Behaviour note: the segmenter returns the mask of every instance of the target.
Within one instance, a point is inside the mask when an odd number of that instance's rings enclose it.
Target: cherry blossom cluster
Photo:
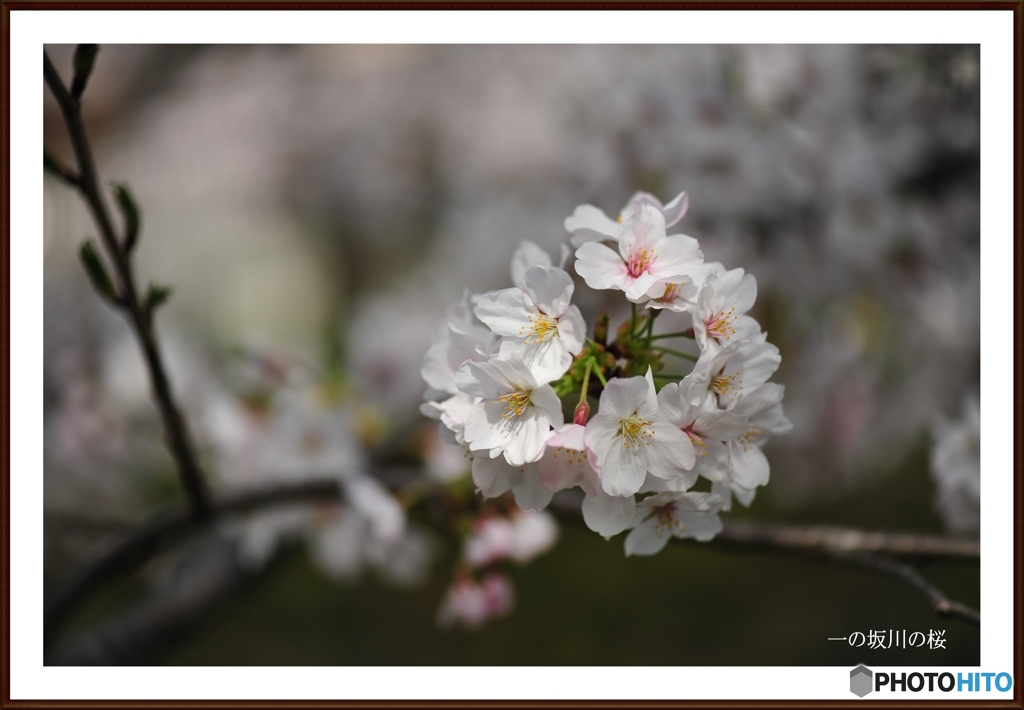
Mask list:
[[[657,554],[671,537],[711,540],[721,529],[720,512],[730,510],[733,497],[746,506],[769,477],[769,464],[762,450],[769,437],[787,433],[792,427],[782,410],[783,386],[768,381],[781,362],[779,352],[749,313],[756,299],[756,279],[741,268],[726,270],[721,263],[706,263],[696,238],[668,232],[686,213],[689,199],[684,192],[665,205],[650,194],[638,192],[614,220],[592,205],[580,205],[564,223],[575,251],[575,272],[591,289],[622,291],[632,312],[609,341],[609,314],[600,313],[589,333],[579,308],[571,303],[576,283],[567,269],[568,248],[557,267],[548,253],[526,241],[514,253],[511,268],[512,288],[466,297],[450,307],[425,356],[422,373],[429,387],[421,412],[440,421],[441,434],[471,459],[472,481],[486,499],[510,492],[521,510],[544,510],[555,492],[578,486],[585,494],[581,510],[588,527],[607,538],[630,529],[625,541],[626,555]],[[690,315],[692,327],[680,333],[655,333],[655,320],[666,310]],[[670,338],[692,338],[700,352],[696,355],[662,345]],[[665,372],[665,362],[693,361],[692,371],[684,376]]]

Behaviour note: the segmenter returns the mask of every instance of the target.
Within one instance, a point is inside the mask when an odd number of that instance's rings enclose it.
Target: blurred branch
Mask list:
[[[135,239],[130,225],[125,240],[119,240],[102,197],[90,145],[85,132],[79,96],[84,87],[95,56],[95,47],[76,53],[76,93],[69,92],[44,51],[44,78],[62,113],[74,150],[78,165],[77,176],[67,168],[58,172],[78,189],[87,203],[97,225],[107,255],[113,263],[117,281],[116,292],[110,295],[114,304],[125,311],[141,346],[150,376],[153,392],[164,426],[167,445],[175,461],[179,475],[189,501],[192,515],[203,518],[209,511],[208,491],[202,472],[198,465],[186,425],[172,394],[153,324],[152,310],[141,303],[138,297],[128,250]]]
[[[46,665],[139,665],[156,663],[174,645],[196,629],[201,622],[217,609],[253,588],[254,583],[271,572],[272,565],[254,571],[240,562],[236,542],[221,536],[213,536],[183,551],[159,577],[145,596],[122,611],[88,629],[75,633],[57,648],[46,653]],[[272,561],[281,558],[277,554]]]
[[[970,562],[980,562],[980,545],[978,541],[907,533],[883,533],[822,526],[805,528],[742,522],[728,522],[713,542],[745,549],[757,548],[776,553],[795,554],[891,575],[927,596],[935,612],[941,617],[954,617],[980,627],[980,613],[964,604],[948,599],[943,592],[929,582],[904,560]]]
[[[162,551],[209,526],[216,518],[296,502],[310,502],[318,500],[341,500],[342,493],[337,480],[324,480],[268,487],[214,498],[208,502],[208,514],[202,518],[195,517],[189,509],[175,506],[158,513],[133,531],[123,536],[106,552],[85,565],[56,590],[47,602],[44,617],[44,638],[49,641],[54,633],[75,609],[93,593],[109,581],[133,571]]]
[[[714,541],[718,543],[752,547],[766,547],[774,549],[813,552],[829,555],[859,553],[878,554],[918,560],[975,561],[980,560],[980,543],[975,540],[895,532],[890,533],[861,531],[854,529],[822,526],[802,527],[758,524],[739,521],[729,521]]]
[[[877,533],[830,527],[798,527],[742,522],[728,522],[712,544],[777,553],[803,554],[894,575],[927,595],[937,613],[979,623],[979,613],[947,598],[912,569],[894,558],[918,560],[976,562],[980,560],[980,548],[977,542],[935,536],[901,533]],[[198,520],[186,509],[176,506],[158,513],[136,530],[123,537],[105,553],[83,567],[55,592],[48,601],[44,618],[45,639],[49,640],[71,613],[95,591],[114,578],[133,571],[160,552],[208,526],[216,519],[292,503],[342,500],[343,491],[336,479],[283,484],[214,497],[209,504],[209,516]],[[579,507],[570,501],[560,505],[557,498],[553,509],[567,517],[579,518]],[[408,478],[398,472],[384,477]]]

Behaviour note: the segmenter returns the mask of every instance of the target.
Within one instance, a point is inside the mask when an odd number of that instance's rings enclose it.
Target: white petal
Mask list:
[[[511,266],[511,277],[515,286],[522,290],[526,291],[526,272],[530,267],[538,265],[551,267],[552,263],[548,253],[531,241],[524,240],[516,250],[513,255]]]
[[[535,314],[536,310],[533,303],[525,292],[517,288],[511,288],[483,295],[478,303],[475,311],[478,318],[483,322],[494,332],[502,336],[525,337],[530,334],[531,324],[530,319],[531,313]]]
[[[558,337],[567,352],[575,356],[582,350],[586,337],[586,324],[577,306],[571,304],[562,315],[558,322]]]
[[[585,497],[582,504],[582,512],[585,522],[590,529],[600,534],[607,539],[628,528],[633,519],[636,504],[634,496],[610,496],[599,490],[596,495]]]
[[[689,199],[686,192],[682,192],[661,209],[665,222],[666,228],[673,226],[681,220],[688,210],[689,204]]]
[[[572,215],[564,220],[564,227],[572,235],[570,240],[574,247],[578,247],[586,242],[617,239],[622,229],[622,225],[606,216],[604,212],[595,206],[585,204],[577,207]]]
[[[615,289],[623,290],[623,285],[628,277],[628,271],[626,265],[616,252],[602,244],[591,242],[583,244],[576,252],[575,269],[589,287],[596,290]]]
[[[713,513],[677,511],[676,516],[685,528],[676,535],[681,538],[690,538],[705,542],[714,538],[723,528],[719,515]]]
[[[519,468],[511,467],[501,456],[493,459],[484,456],[477,456],[473,458],[472,471],[472,478],[475,485],[479,488],[482,495],[487,498],[497,497],[509,490],[514,480],[517,484],[521,479],[522,474]]]
[[[574,288],[573,280],[568,273],[559,268],[540,266],[534,266],[529,269],[526,274],[527,293],[536,305],[547,315],[557,318],[568,308]]]
[[[513,486],[512,489],[517,506],[523,511],[542,510],[550,503],[554,493],[549,490],[541,483],[536,465],[528,465],[523,470],[522,480]]]
[[[629,556],[638,555],[647,556],[656,554],[662,550],[667,543],[670,536],[666,533],[658,534],[665,528],[656,526],[657,515],[654,515],[649,519],[642,522],[628,534],[625,540],[625,554]]]

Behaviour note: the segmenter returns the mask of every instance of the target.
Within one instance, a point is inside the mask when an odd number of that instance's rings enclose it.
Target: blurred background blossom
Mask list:
[[[978,399],[980,366],[979,53],[977,46],[115,46],[103,47],[83,105],[102,180],[128,181],[144,212],[138,278],[174,286],[158,325],[172,380],[216,485],[226,485],[272,461],[278,474],[292,461],[309,474],[311,455],[359,471],[367,448],[386,443],[404,456],[422,459],[437,480],[452,480],[466,464],[437,441],[436,425],[420,415],[422,357],[447,307],[464,294],[509,287],[508,259],[527,238],[556,256],[567,238],[561,222],[582,202],[614,213],[639,188],[667,199],[686,189],[691,207],[679,228],[699,240],[707,260],[745,269],[759,281],[754,315],[783,354],[780,381],[794,433],[767,446],[773,480],[746,515],[757,518],[929,531],[973,529],[940,464],[929,479],[930,428],[947,441],[967,398]],[[667,642],[626,644],[570,615],[557,632],[565,639],[538,652],[528,629],[551,627],[530,596],[584,574],[624,595],[620,574],[672,585],[650,562],[623,562],[620,547],[567,532],[554,550],[522,572],[514,595],[505,576],[488,576],[495,603],[476,608],[485,588],[428,574],[424,560],[452,564],[459,547],[428,537],[416,523],[388,532],[384,503],[334,511],[284,511],[263,527],[312,539],[311,558],[323,575],[349,579],[366,565],[385,580],[428,583],[418,597],[319,585],[303,562],[290,562],[233,617],[203,632],[164,660],[200,663],[438,662],[543,663],[847,662],[841,650],[818,642],[860,619],[840,601],[793,631],[785,650],[730,651],[738,635],[769,632],[763,606],[783,604],[769,588],[718,647],[663,652]],[[78,196],[49,176],[44,183],[45,228],[46,574],[56,580],[118,532],[178,494],[140,360],[125,323],[91,293],[75,252],[94,228]],[[423,638],[399,651],[382,642],[363,655],[311,637],[328,631],[298,618],[288,629],[249,623],[283,604],[388,613],[382,599],[413,609],[375,632]],[[713,605],[722,585],[744,583],[712,553],[669,552],[714,579],[689,602]],[[485,615],[503,616],[516,598],[520,610],[465,644],[431,626],[442,599],[444,623],[477,626]],[[55,104],[46,96],[46,145],[69,163],[71,150]],[[275,354],[273,403],[261,400],[261,374],[246,353]],[[614,303],[579,284],[575,296],[588,322]],[[707,622],[672,611],[665,626],[696,637]],[[241,546],[257,557],[271,544],[251,520]],[[339,610],[335,617],[354,648],[369,632]],[[976,575],[946,590],[969,604],[978,594]],[[301,428],[311,410],[337,425],[314,436]],[[297,448],[283,452],[261,426],[291,431]],[[68,71],[73,47],[48,47],[57,68]],[[977,656],[977,638],[966,634],[957,647],[964,663]],[[831,571],[835,584],[854,596],[860,582]]]

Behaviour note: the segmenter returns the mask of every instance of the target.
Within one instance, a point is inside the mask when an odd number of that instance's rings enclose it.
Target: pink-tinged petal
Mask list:
[[[672,226],[681,220],[688,210],[689,204],[689,199],[686,192],[682,192],[661,209],[665,222],[666,229]]]
[[[664,526],[656,526],[657,514],[653,514],[650,518],[639,523],[629,534],[625,540],[625,556],[648,556],[656,554],[664,548],[670,537]],[[651,514],[643,508],[638,508],[637,513]]]
[[[568,353],[575,356],[582,350],[586,337],[586,324],[577,306],[571,304],[562,315],[558,322],[558,338]]]
[[[631,259],[636,260],[645,252],[653,258],[656,246],[666,237],[664,219],[659,210],[648,204],[642,204],[626,221],[619,242],[619,251],[623,261],[629,263]]]
[[[546,314],[555,318],[562,315],[569,305],[574,288],[573,280],[568,273],[559,268],[540,266],[534,266],[526,272],[527,293],[536,305]]]
[[[660,277],[650,271],[645,271],[635,278],[627,276],[623,279],[623,284],[621,287],[630,302],[640,303],[648,300],[647,294],[651,287],[658,281]]]
[[[574,247],[578,247],[587,242],[609,240],[617,240],[622,228],[622,225],[606,216],[604,212],[595,206],[585,204],[576,207],[572,216],[568,217],[564,220],[564,228],[572,235],[570,240]]]
[[[570,423],[562,426],[548,439],[548,447],[560,447],[582,451],[586,448],[584,440],[586,427],[574,423]]]
[[[549,446],[542,457],[537,463],[541,482],[548,490],[555,492],[569,488],[576,485],[576,480],[581,464],[574,463],[576,458],[580,458],[580,454],[572,454],[564,449],[554,448]]]
[[[602,491],[598,491],[596,495],[585,497],[582,504],[582,512],[584,520],[589,528],[607,539],[627,529],[633,520],[636,506],[635,499],[633,495],[616,497],[607,495]]]
[[[536,465],[529,465],[522,468],[522,479],[511,487],[512,489],[516,504],[521,510],[528,511],[545,509],[553,497],[553,492],[549,490],[541,483]]]
[[[604,245],[594,242],[583,243],[576,252],[575,269],[589,287],[596,290],[617,289],[622,290],[624,282],[628,277],[628,271],[626,265],[616,252]]]
[[[536,310],[528,295],[517,287],[486,294],[480,298],[475,311],[478,318],[499,335],[510,337],[525,337],[529,335],[532,324],[530,320],[531,314],[536,314]]]
[[[552,262],[548,253],[533,242],[524,240],[516,250],[513,255],[510,272],[513,283],[516,287],[524,291],[526,290],[526,273],[529,268],[539,265],[544,266],[551,266]]]
[[[484,456],[477,456],[473,458],[472,471],[472,480],[484,497],[489,498],[497,497],[508,491],[514,482],[518,483],[521,479],[522,473],[519,468],[510,466],[501,456],[493,459]]]
[[[583,468],[590,468],[583,439],[584,427],[576,424],[567,424],[549,437],[544,455],[537,464],[542,482],[550,491],[558,491],[577,485],[577,479],[583,476]]]

